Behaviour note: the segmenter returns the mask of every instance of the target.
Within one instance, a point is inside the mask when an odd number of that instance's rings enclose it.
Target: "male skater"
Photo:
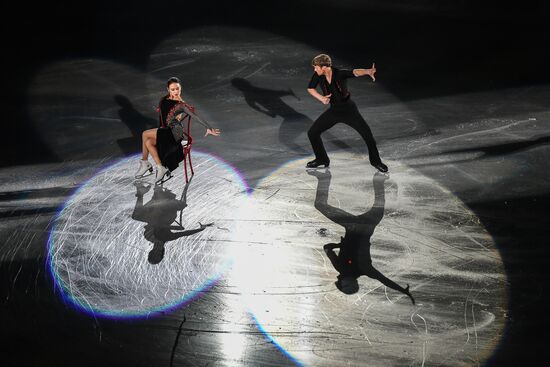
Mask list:
[[[331,59],[327,54],[320,54],[311,61],[315,71],[308,85],[308,92],[315,98],[325,105],[330,103],[330,107],[316,120],[308,131],[308,135],[315,154],[315,159],[307,163],[307,168],[316,168],[320,166],[328,167],[330,162],[320,136],[325,131],[333,127],[336,123],[341,122],[355,129],[363,138],[368,148],[370,164],[382,172],[388,172],[388,167],[381,161],[375,140],[369,127],[359,112],[356,105],[351,99],[346,83],[346,78],[369,75],[374,82],[376,69],[374,62],[370,69],[341,70],[333,67]],[[315,88],[320,84],[323,95],[319,94]]]

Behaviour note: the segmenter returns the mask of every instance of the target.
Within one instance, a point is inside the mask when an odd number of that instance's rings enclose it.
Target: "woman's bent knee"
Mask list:
[[[148,139],[152,138],[156,138],[156,128],[152,129],[149,129],[144,131],[142,134],[143,137]]]

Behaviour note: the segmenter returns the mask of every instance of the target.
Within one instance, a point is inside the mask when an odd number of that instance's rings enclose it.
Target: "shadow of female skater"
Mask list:
[[[132,215],[132,219],[145,222],[144,231],[144,237],[154,245],[148,255],[148,261],[152,264],[158,264],[163,260],[166,242],[172,241],[181,237],[195,234],[202,231],[213,223],[204,225],[199,222],[199,228],[190,230],[185,230],[182,223],[182,212],[187,206],[186,200],[187,192],[190,182],[186,184],[180,199],[176,199],[176,195],[166,188],[156,185],[154,191],[152,198],[145,205],[143,202],[143,197],[150,189],[152,185],[137,181],[135,182],[137,199]],[[178,222],[178,211],[180,214]],[[177,225],[173,225],[174,221]]]
[[[341,209],[328,205],[328,196],[331,178],[330,170],[325,172],[317,171],[307,171],[311,175],[317,177],[318,183],[314,207],[329,219],[345,228],[345,235],[341,239],[340,243],[329,243],[324,246],[324,250],[334,267],[339,273],[335,283],[337,288],[345,294],[353,294],[359,291],[358,277],[364,275],[377,280],[386,286],[407,295],[414,305],[415,301],[409,290],[409,284],[405,289],[385,276],[373,266],[370,251],[371,244],[370,240],[376,227],[380,222],[384,214],[385,198],[384,183],[389,177],[377,172],[373,177],[373,184],[375,197],[373,207],[362,215],[353,215]],[[338,254],[334,253],[336,248],[340,249]]]
[[[279,142],[283,144],[293,151],[310,155],[309,146],[309,141],[304,141],[305,148],[297,142],[300,136],[306,132],[313,122],[310,118],[305,115],[298,112],[284,102],[281,98],[285,96],[293,96],[299,99],[291,89],[285,90],[275,90],[258,87],[251,84],[248,80],[241,78],[235,78],[231,80],[231,85],[242,92],[246,102],[251,108],[272,118],[279,116],[284,118],[279,128],[278,135]],[[328,133],[330,142],[345,150],[350,148],[346,143],[337,139]]]
[[[118,113],[120,119],[128,128],[133,136],[120,139],[117,140],[118,145],[125,154],[132,154],[141,151],[142,147],[142,132],[153,127],[157,127],[158,123],[157,119],[146,117],[135,109],[131,101],[126,96],[120,95],[115,95],[114,98],[115,102],[121,107]]]

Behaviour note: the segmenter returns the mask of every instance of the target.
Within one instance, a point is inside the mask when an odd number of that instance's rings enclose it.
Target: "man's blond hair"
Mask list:
[[[332,63],[331,57],[326,54],[318,54],[320,55],[315,56],[312,61],[312,66],[324,66],[331,67]]]

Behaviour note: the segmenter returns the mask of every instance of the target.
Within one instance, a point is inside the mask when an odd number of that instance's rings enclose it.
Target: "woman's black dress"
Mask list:
[[[198,116],[194,113],[194,107],[180,101],[172,100],[166,96],[161,99],[158,106],[159,118],[159,127],[157,131],[157,149],[162,165],[166,167],[171,171],[175,170],[178,166],[180,162],[184,159],[183,148],[181,144],[181,139],[177,141],[174,135],[179,135],[172,131],[169,125],[175,118],[178,114],[183,114],[181,121],[185,121],[188,116],[208,129],[212,129],[209,123]]]
[[[174,171],[179,165],[179,164],[184,158],[183,150],[180,142],[176,141],[168,125],[167,118],[171,111],[181,102],[169,99],[164,96],[159,103],[158,109],[159,115],[159,127],[157,131],[157,149],[162,165],[168,168],[170,171]]]

